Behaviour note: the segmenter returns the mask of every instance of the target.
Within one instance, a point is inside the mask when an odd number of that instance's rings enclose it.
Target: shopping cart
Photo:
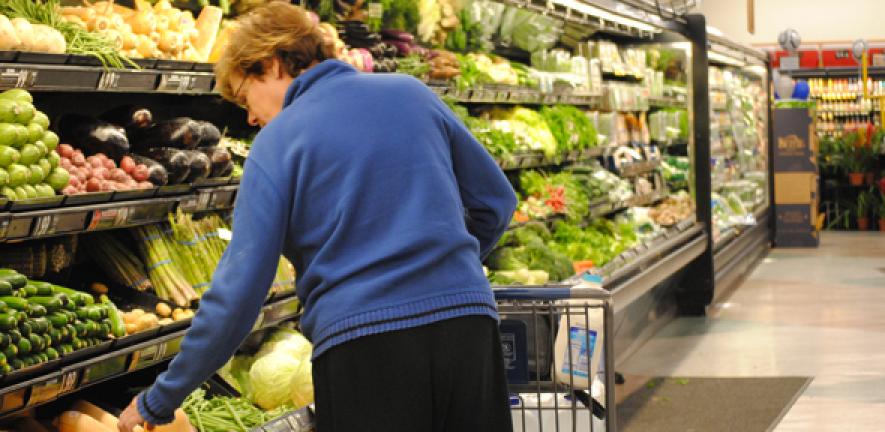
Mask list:
[[[616,426],[613,349],[613,314],[611,293],[599,287],[530,287],[494,288],[501,321],[500,328],[509,388],[511,395],[511,411],[515,432],[616,431]]]
[[[562,432],[571,431],[616,432],[613,350],[613,314],[611,294],[607,290],[579,286],[571,287],[563,286],[532,286],[493,288],[501,319],[500,330],[511,399],[511,412],[515,432]],[[313,405],[283,416],[265,425],[255,428],[253,432],[287,431],[292,432],[314,432]],[[596,368],[592,365],[597,358],[602,359],[602,365]],[[564,337],[569,343],[556,343]],[[601,330],[601,335],[593,329]]]

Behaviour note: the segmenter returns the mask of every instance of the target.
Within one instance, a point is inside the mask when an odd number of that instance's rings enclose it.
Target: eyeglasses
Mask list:
[[[242,108],[248,111],[248,105],[246,101],[245,97],[241,98],[239,93],[242,91],[245,84],[247,80],[251,77],[247,75],[242,79],[240,84],[236,90],[233,95],[235,100],[236,100],[238,105]]]

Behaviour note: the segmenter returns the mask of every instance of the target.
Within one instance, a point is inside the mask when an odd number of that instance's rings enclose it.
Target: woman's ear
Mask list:
[[[277,57],[273,57],[271,60],[270,71],[269,69],[270,75],[275,77],[278,79],[283,79],[288,74],[283,67],[281,60]]]

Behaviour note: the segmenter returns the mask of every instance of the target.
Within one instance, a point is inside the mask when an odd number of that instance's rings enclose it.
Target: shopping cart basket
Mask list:
[[[510,393],[514,432],[616,431],[613,349],[613,314],[611,294],[602,288],[579,287],[511,287],[494,289],[501,320],[501,335]]]

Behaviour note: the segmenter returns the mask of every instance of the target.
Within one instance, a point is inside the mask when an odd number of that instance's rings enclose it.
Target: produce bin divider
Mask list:
[[[0,50],[0,62],[14,62],[17,58],[19,54],[19,52],[18,51],[14,51]]]
[[[21,51],[16,60],[16,61],[20,63],[52,64],[64,64],[68,62],[70,55],[66,54],[46,53]]]

